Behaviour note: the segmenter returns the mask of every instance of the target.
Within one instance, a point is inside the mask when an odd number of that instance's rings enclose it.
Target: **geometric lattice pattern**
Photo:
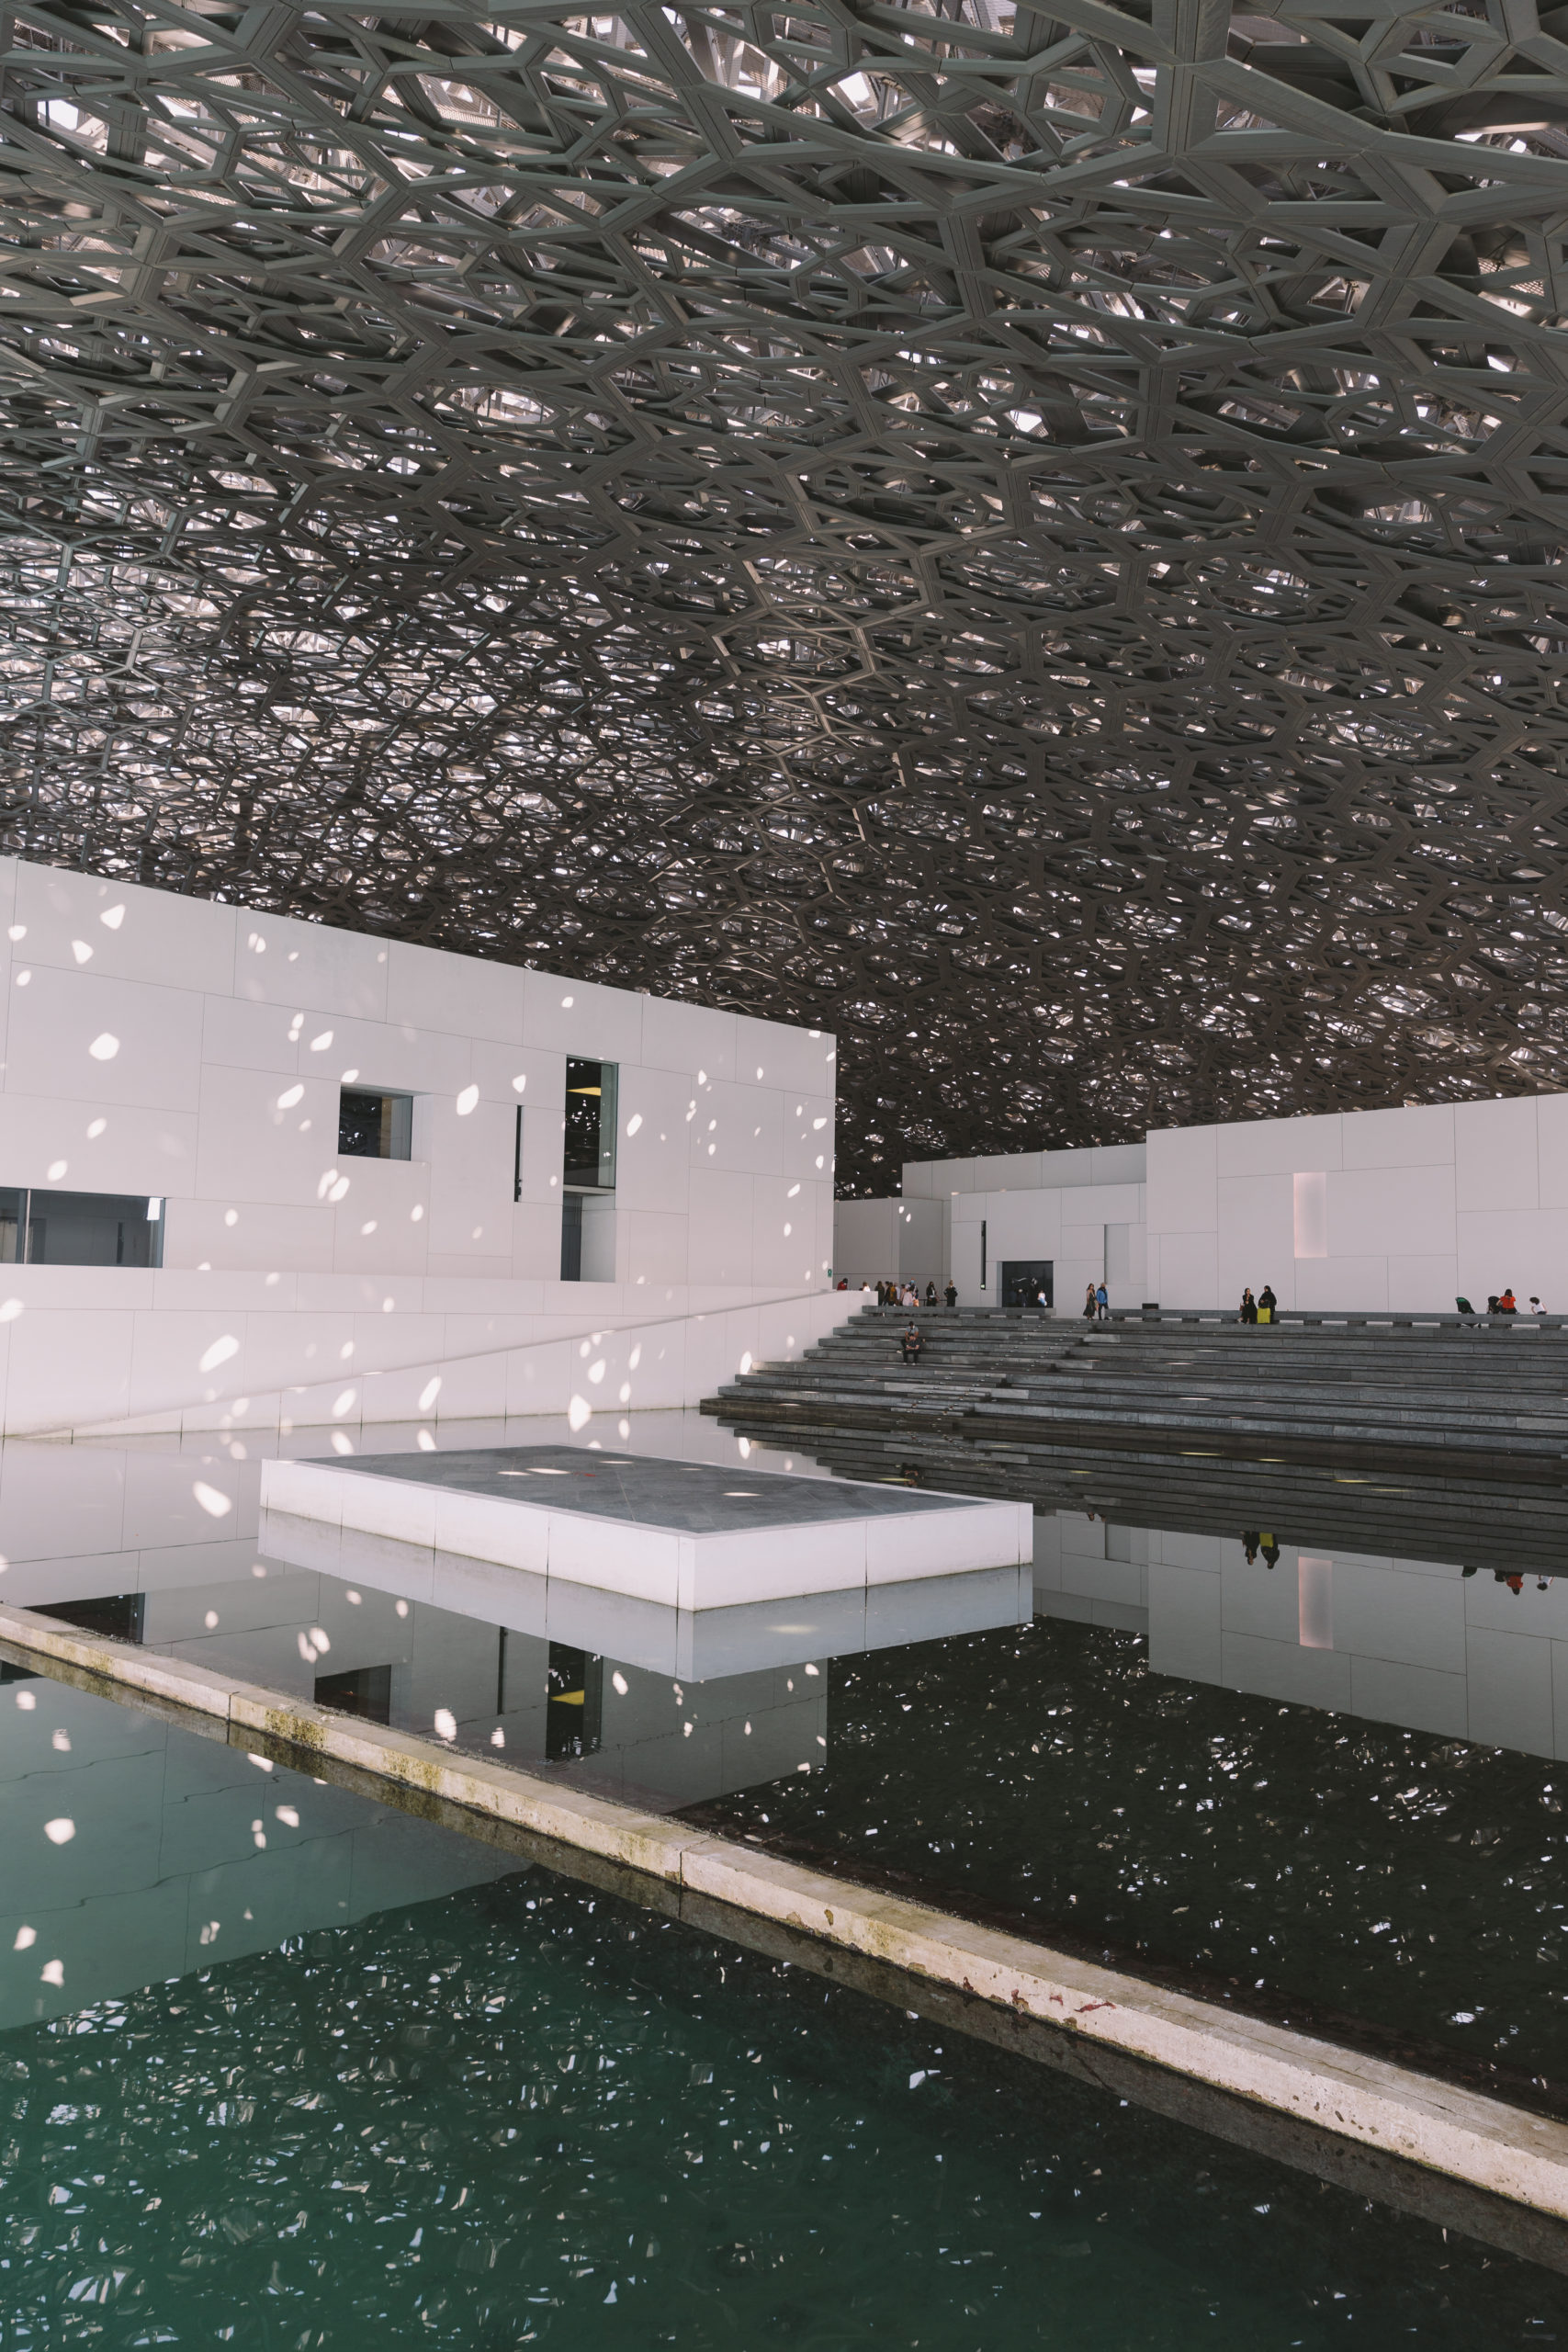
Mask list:
[[[0,112],[0,536],[5,846],[28,854],[835,1026],[843,1041],[850,1185],[883,1190],[900,1154],[1106,1139],[1186,1119],[1507,1091],[1567,1080],[1568,16],[1517,0],[1234,13],[1212,0],[1064,0],[1047,15],[994,0],[760,6],[378,9],[111,2],[7,14]]]

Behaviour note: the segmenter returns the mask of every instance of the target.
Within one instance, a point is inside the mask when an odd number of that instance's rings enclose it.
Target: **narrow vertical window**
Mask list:
[[[1325,1171],[1298,1172],[1293,1177],[1294,1252],[1296,1259],[1325,1259],[1328,1255]]]

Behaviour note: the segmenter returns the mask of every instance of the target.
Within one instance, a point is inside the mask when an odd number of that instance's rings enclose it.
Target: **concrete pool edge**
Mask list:
[[[1043,2029],[1089,2065],[1124,2063],[1153,2069],[1299,2126],[1560,2222],[1568,2221],[1568,2126],[1390,2063],[1250,2018],[911,1901],[810,1870],[773,1853],[468,1756],[436,1739],[402,1734],[185,1662],[73,1629],[27,1611],[0,1608],[0,1643],[118,1687],[130,1698],[207,1718],[233,1743],[254,1739],[327,1762],[656,1883],[687,1910],[711,1906],[953,1996],[1021,2029]]]

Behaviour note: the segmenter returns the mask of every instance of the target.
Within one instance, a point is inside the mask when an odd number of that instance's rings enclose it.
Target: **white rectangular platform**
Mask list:
[[[460,1559],[478,1560],[688,1611],[1028,1565],[1032,1561],[1032,1508],[1027,1503],[982,1500],[862,1483],[820,1480],[549,1445],[325,1461],[271,1460],[262,1464],[263,1510]]]

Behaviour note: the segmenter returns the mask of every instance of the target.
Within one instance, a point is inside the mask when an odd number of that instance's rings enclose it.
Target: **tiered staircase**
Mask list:
[[[1325,1327],[1222,1322],[1084,1324],[997,1310],[927,1310],[917,1317],[925,1348],[919,1364],[902,1364],[898,1344],[908,1313],[866,1306],[795,1364],[761,1364],[704,1404],[703,1410],[775,1444],[792,1444],[859,1475],[894,1475],[908,1465],[938,1485],[946,1466],[967,1489],[982,1467],[1055,1474],[1084,1463],[1293,1463],[1437,1479],[1560,1487],[1568,1470],[1568,1331],[1530,1322]]]

